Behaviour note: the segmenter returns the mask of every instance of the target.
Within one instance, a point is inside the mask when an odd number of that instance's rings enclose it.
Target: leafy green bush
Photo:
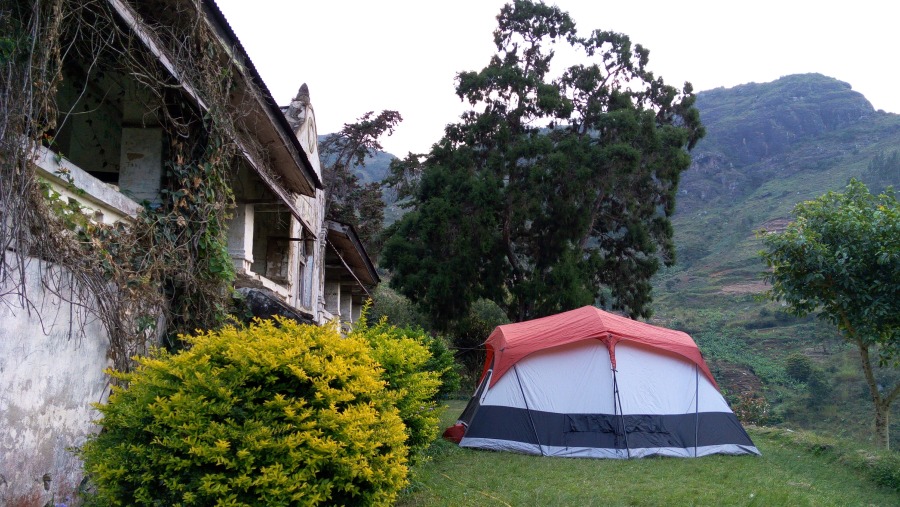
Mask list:
[[[787,356],[785,364],[785,371],[788,377],[794,381],[805,383],[807,392],[806,401],[807,407],[811,409],[818,409],[825,405],[831,399],[832,391],[832,385],[828,374],[820,368],[816,367],[810,358],[804,354],[796,352]]]
[[[480,373],[484,360],[484,351],[481,346],[497,326],[509,323],[509,318],[497,304],[487,299],[479,299],[473,303],[467,316],[454,324],[451,330],[454,345],[462,350],[462,360],[466,369],[472,372]]]
[[[385,282],[376,288],[373,295],[373,303],[368,312],[368,316],[373,322],[377,322],[386,317],[390,323],[397,326],[414,328],[419,327],[428,328],[428,320],[409,299],[393,290]]]
[[[382,318],[376,325],[369,326],[365,315],[357,321],[351,336],[369,342],[374,357],[384,369],[383,377],[396,398],[394,402],[405,425],[410,449],[410,461],[415,462],[436,437],[439,430],[440,407],[437,402],[443,380],[460,383],[454,369],[452,356],[445,346],[440,356],[433,355],[430,349],[439,350],[442,343],[438,338],[431,337],[419,328],[399,328],[388,324],[386,318]]]
[[[125,387],[116,387],[107,405],[100,405],[102,432],[86,443],[81,452],[86,471],[97,486],[96,504],[105,505],[390,505],[406,482],[408,448],[395,393],[388,389],[368,344],[357,335],[342,339],[334,327],[316,327],[283,321],[257,321],[244,330],[232,327],[185,339],[192,348],[177,354],[158,353],[152,357],[140,359],[133,373],[112,373]]]
[[[430,371],[441,372],[441,385],[437,393],[437,398],[447,398],[458,393],[461,386],[461,378],[458,365],[446,339],[440,336],[430,336],[419,329],[415,331],[421,333],[432,356],[430,360],[426,363],[425,368]]]
[[[806,382],[809,378],[813,371],[813,363],[809,357],[801,353],[791,353],[786,359],[786,365],[785,369],[787,374],[790,378],[799,382]]]
[[[806,382],[808,393],[807,404],[809,408],[820,408],[829,402],[833,393],[832,385],[828,376],[824,371],[818,368],[814,368],[810,372]]]

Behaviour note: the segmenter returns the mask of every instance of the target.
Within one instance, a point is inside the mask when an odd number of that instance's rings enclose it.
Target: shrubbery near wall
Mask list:
[[[409,439],[415,449],[437,424],[431,400],[439,385],[435,374],[417,370],[431,357],[388,328],[380,325],[342,339],[334,327],[301,326],[289,321],[258,321],[245,329],[230,328],[186,338],[191,349],[175,355],[160,352],[153,357],[140,359],[133,373],[115,373],[127,388],[116,388],[107,405],[101,405],[103,431],[82,448],[85,469],[97,486],[97,505],[389,505],[406,482],[408,447],[403,418],[410,424]],[[375,358],[387,364],[382,370]]]
[[[399,328],[388,324],[384,318],[371,328],[364,317],[356,323],[352,336],[361,338],[371,344],[373,357],[385,368],[383,376],[395,397],[395,401],[406,428],[410,450],[410,460],[414,462],[438,435],[440,409],[437,400],[441,392],[442,381],[448,381],[458,388],[459,378],[454,368],[452,355],[440,339],[431,336],[417,328]]]

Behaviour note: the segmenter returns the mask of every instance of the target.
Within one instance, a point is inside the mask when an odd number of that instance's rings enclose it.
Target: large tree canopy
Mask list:
[[[783,232],[762,236],[766,250],[761,254],[772,271],[765,276],[772,284],[771,297],[786,303],[793,312],[801,316],[813,312],[837,327],[845,339],[858,347],[864,372],[876,410],[876,435],[882,446],[889,447],[889,406],[900,394],[900,385],[879,389],[870,357],[870,351],[876,352],[882,365],[896,366],[900,347],[900,208],[892,190],[874,197],[860,181],[852,180],[843,193],[830,192],[817,199],[799,204],[794,210],[795,220]]]
[[[411,212],[388,230],[383,263],[393,271],[392,285],[429,311],[436,325],[443,326],[464,314],[471,302],[482,296],[497,302],[514,321],[537,317],[597,302],[635,317],[650,315],[650,278],[663,263],[675,262],[670,221],[680,174],[691,164],[687,151],[704,135],[689,82],[680,93],[647,70],[648,51],[622,34],[597,30],[580,38],[570,17],[558,8],[525,0],[518,0],[502,8],[494,36],[497,52],[482,71],[459,73],[456,93],[474,108],[447,127],[443,138],[425,156],[412,156],[393,166],[392,182],[408,200]],[[555,44],[579,55],[581,62],[564,69],[554,66]]]

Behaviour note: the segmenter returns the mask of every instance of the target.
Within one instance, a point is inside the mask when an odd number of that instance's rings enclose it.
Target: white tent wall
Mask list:
[[[520,361],[475,401],[477,408],[460,446],[554,456],[606,458],[624,458],[656,455],[686,457],[714,454],[759,454],[714,385],[695,365],[679,356],[623,341],[618,343],[615,350],[617,371],[613,372],[609,352],[605,343],[599,340],[586,340],[533,353]],[[616,383],[619,389],[618,402],[615,393]]]
[[[566,345],[529,356],[518,363],[490,389],[482,404],[516,407],[526,407],[531,410],[559,413],[614,413],[614,406],[612,402],[613,382],[610,359],[606,345],[597,339],[584,342]]]
[[[698,393],[700,400],[699,412],[732,412],[723,397],[705,375],[699,374],[696,365],[675,354],[654,350],[627,342],[619,342],[615,349],[617,368],[616,374],[620,390],[621,414],[688,414],[697,411],[695,403]]]

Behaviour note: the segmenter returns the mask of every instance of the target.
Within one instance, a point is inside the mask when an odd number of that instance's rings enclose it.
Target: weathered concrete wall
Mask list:
[[[341,310],[340,306],[341,300],[341,284],[337,281],[324,282],[324,310],[335,316],[339,316]]]
[[[82,480],[81,463],[70,450],[82,444],[97,428],[91,421],[99,416],[90,403],[104,401],[109,389],[108,378],[102,371],[111,364],[107,359],[108,337],[99,322],[43,287],[42,278],[58,280],[61,272],[32,258],[27,269],[27,293],[32,306],[24,308],[16,295],[0,296],[0,423],[0,505],[44,506],[47,502],[66,503]],[[0,287],[0,294],[7,294],[9,287]],[[65,295],[70,292],[63,286],[60,293]]]
[[[160,192],[163,173],[162,153],[163,141],[162,128],[123,128],[121,135],[120,171],[118,185],[122,192],[128,195],[137,202],[147,201],[153,203],[160,203]]]
[[[325,286],[325,274],[324,263],[327,233],[324,227],[325,197],[323,189],[317,189],[315,197],[299,196],[296,204],[300,211],[302,221],[315,238],[308,246],[306,264],[302,274],[305,280],[300,285],[295,304],[314,312],[318,324],[324,324],[333,317],[328,308],[337,311],[337,304],[329,305],[328,299],[334,297]],[[289,106],[285,114],[310,162],[316,174],[321,178],[322,174],[318,145],[318,139],[315,113],[310,101],[309,88],[303,84]]]
[[[340,313],[341,327],[349,330],[353,320],[353,295],[352,297],[353,286],[347,285],[342,285],[340,295]]]

